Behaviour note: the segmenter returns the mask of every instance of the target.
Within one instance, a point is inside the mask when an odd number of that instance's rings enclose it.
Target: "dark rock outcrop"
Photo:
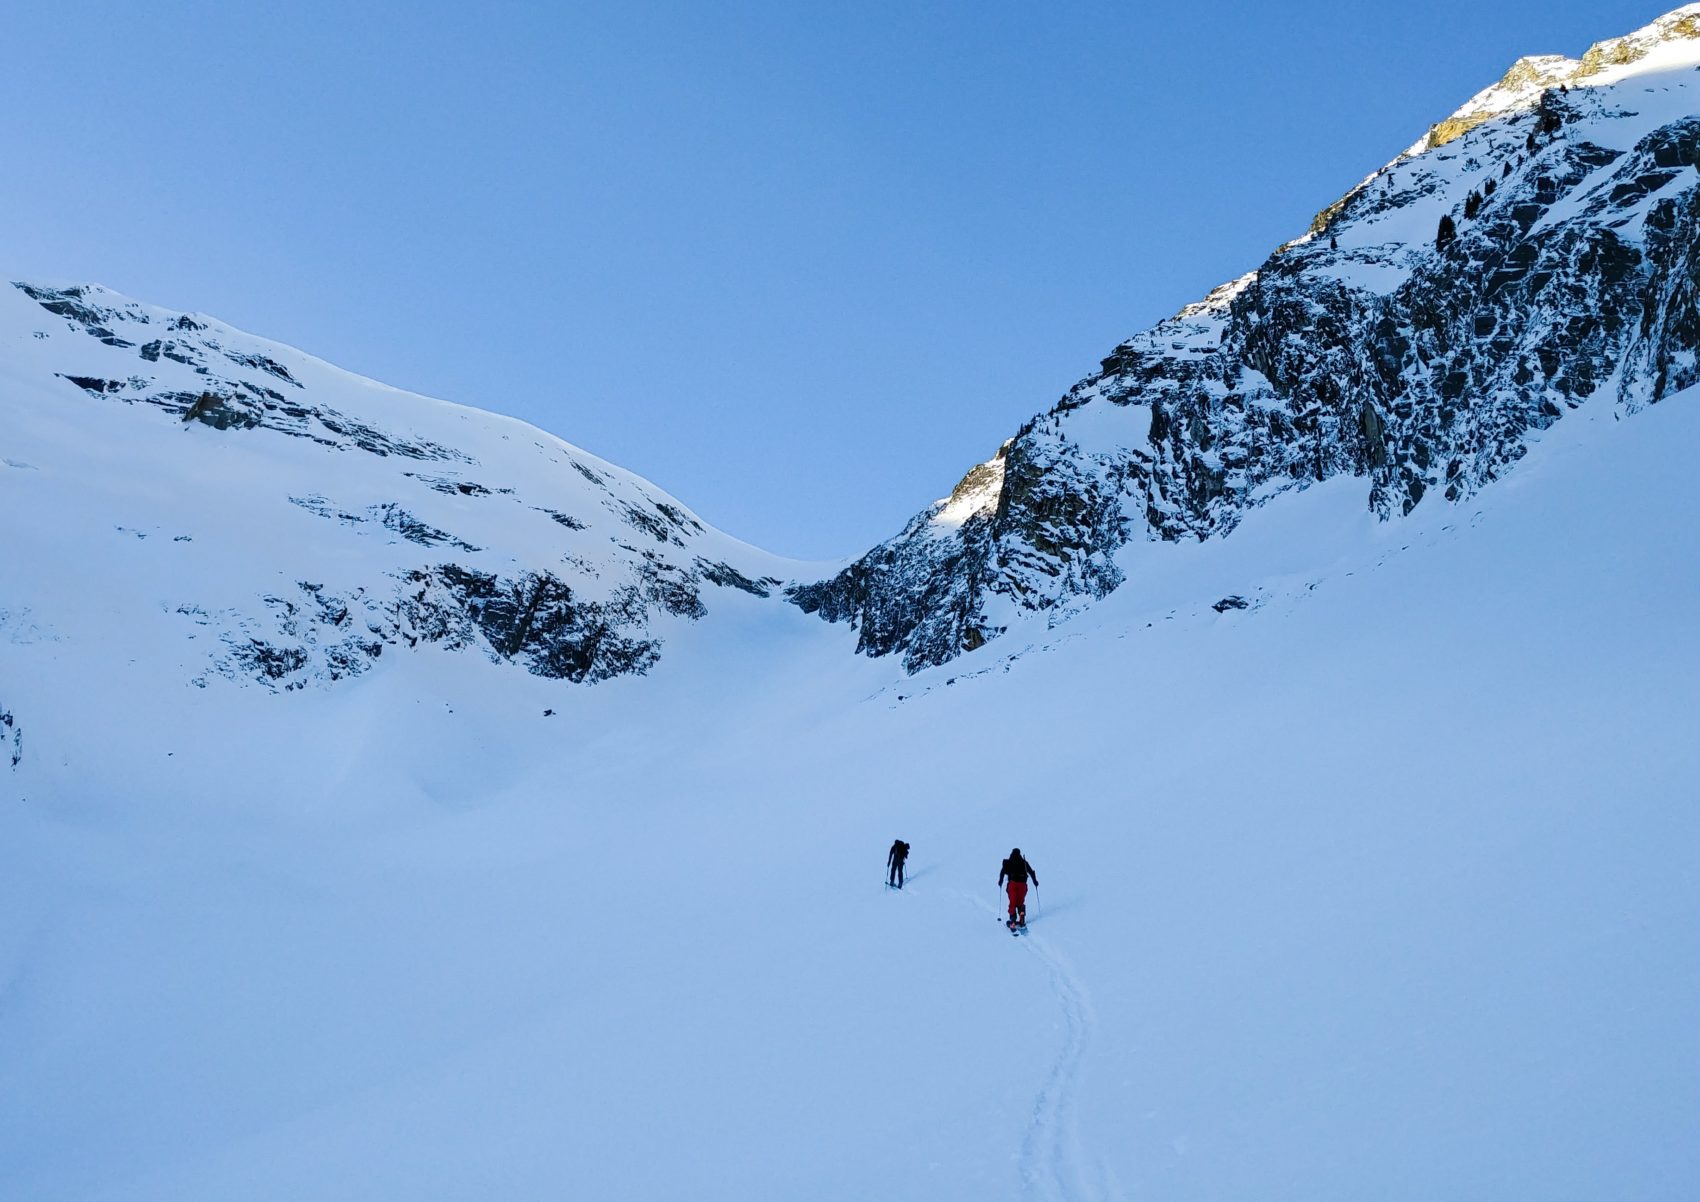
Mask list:
[[[23,755],[22,729],[11,712],[0,706],[0,757],[7,758],[9,768],[16,769],[22,761]]]
[[[1310,236],[1278,249],[1255,271],[1115,349],[1101,365],[902,531],[829,580],[792,588],[787,596],[807,612],[856,625],[861,652],[902,655],[911,672],[973,650],[1027,614],[1064,611],[1123,583],[1115,555],[1128,541],[1202,539],[1229,534],[1248,511],[1283,493],[1343,474],[1364,480],[1367,506],[1384,520],[1404,515],[1432,494],[1459,502],[1499,478],[1526,453],[1532,436],[1593,398],[1631,412],[1696,382],[1700,334],[1700,115],[1616,139],[1634,116],[1609,86],[1565,92],[1551,87],[1500,112],[1476,113],[1387,166],[1320,214]],[[1579,65],[1559,58],[1529,71],[1526,85],[1572,77]],[[1382,241],[1382,227],[1432,232],[1443,215],[1453,236]]]
[[[571,587],[550,572],[531,573],[514,580],[446,564],[433,570],[416,573],[408,582],[413,591],[398,605],[398,617],[414,630],[453,629],[450,639],[466,637],[458,625],[463,621],[474,626],[495,657],[515,660],[537,675],[579,682],[604,680],[617,675],[645,672],[659,658],[659,641],[642,635],[646,609],[645,600],[636,589],[622,591],[606,603],[577,600]]]

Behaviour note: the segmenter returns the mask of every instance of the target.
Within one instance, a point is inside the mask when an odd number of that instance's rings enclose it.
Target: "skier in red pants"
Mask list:
[[[1036,873],[1023,856],[1019,848],[1014,848],[1002,864],[998,880],[1000,886],[1004,885],[1007,878],[1007,888],[1009,912],[1007,924],[1012,930],[1018,927],[1025,927],[1025,898],[1029,879],[1036,888],[1038,884]]]

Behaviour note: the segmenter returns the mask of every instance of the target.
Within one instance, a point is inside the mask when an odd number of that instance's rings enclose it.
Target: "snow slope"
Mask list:
[[[1688,393],[1626,421],[1586,407],[1542,436],[1516,474],[1469,503],[1380,524],[1343,479],[1250,514],[1236,538],[1155,550],[1151,592],[1125,590],[986,673],[921,672],[849,655],[843,631],[741,591],[672,643],[663,670],[586,689],[432,646],[330,688],[277,693],[220,679],[199,690],[148,657],[97,664],[45,641],[6,644],[4,690],[28,737],[0,823],[0,1196],[56,1200],[601,1198],[946,1199],[1690,1199],[1700,1174],[1700,957],[1695,954],[1700,584],[1691,484],[1700,399]],[[995,921],[997,862],[1018,843],[1041,874],[1032,935],[1015,941]],[[883,890],[881,857],[898,834],[914,843],[909,890]]]
[[[171,313],[93,286],[53,287],[22,283],[0,289],[0,400],[6,415],[0,459],[5,549],[30,570],[9,572],[0,595],[0,637],[61,641],[81,656],[157,656],[159,670],[185,680],[249,679],[286,691],[344,679],[366,671],[384,652],[433,642],[513,662],[545,676],[590,682],[653,668],[673,634],[703,618],[726,591],[765,595],[793,572],[812,569],[777,559],[707,527],[681,503],[647,482],[522,422],[403,392],[199,315]]]

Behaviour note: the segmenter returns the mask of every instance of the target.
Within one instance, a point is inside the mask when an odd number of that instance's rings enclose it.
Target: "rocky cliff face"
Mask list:
[[[100,582],[135,631],[163,612],[170,628],[151,641],[193,646],[182,675],[200,685],[221,676],[289,690],[360,674],[390,648],[436,645],[473,651],[547,677],[585,683],[648,670],[660,657],[667,632],[704,617],[715,595],[772,593],[783,564],[720,534],[654,486],[522,423],[400,392],[203,317],[159,310],[95,286],[52,287],[20,282],[0,296],[7,430],[0,474],[7,510],[5,559],[23,569],[0,574],[0,640],[50,642],[80,637],[70,611],[91,589],[70,581],[99,566]],[[12,714],[0,711],[0,760],[21,756],[21,735]]]
[[[1250,509],[1334,475],[1361,477],[1370,510],[1394,520],[1419,504],[1462,500],[1505,474],[1539,432],[1585,402],[1632,412],[1696,381],[1700,323],[1700,5],[1688,5],[1639,32],[1594,47],[1582,59],[1530,58],[1320,215],[1309,234],[1279,249],[1256,270],[1116,348],[1095,372],[1022,428],[953,492],[832,579],[790,590],[791,601],[829,620],[856,623],[863,653],[901,655],[912,672],[975,649],[1018,622],[1056,614],[1125,584],[1116,553],[1130,542],[1227,536]]]

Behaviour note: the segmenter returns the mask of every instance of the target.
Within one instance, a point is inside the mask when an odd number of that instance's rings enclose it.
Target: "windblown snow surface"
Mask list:
[[[1700,397],[1688,392],[1621,421],[1606,402],[1568,414],[1511,475],[1464,506],[1423,505],[1404,522],[1376,522],[1351,479],[1323,483],[1250,514],[1232,539],[1123,548],[1140,581],[1022,649],[1010,641],[919,676],[851,653],[853,636],[773,599],[729,589],[707,622],[681,624],[650,674],[579,686],[436,645],[384,656],[359,677],[288,692],[227,678],[189,682],[181,636],[133,619],[141,551],[88,555],[76,497],[108,485],[55,470],[64,445],[17,426],[5,436],[0,520],[34,560],[7,564],[0,684],[20,761],[0,768],[0,1197],[38,1202],[500,1199],[1683,1199],[1700,1183],[1700,740],[1700,559],[1693,498]],[[93,444],[143,508],[174,493],[141,426],[114,425],[135,447]],[[998,861],[1015,844],[1039,870],[1031,934],[1015,940],[996,922]],[[899,835],[914,844],[907,890],[882,887],[884,849]]]

